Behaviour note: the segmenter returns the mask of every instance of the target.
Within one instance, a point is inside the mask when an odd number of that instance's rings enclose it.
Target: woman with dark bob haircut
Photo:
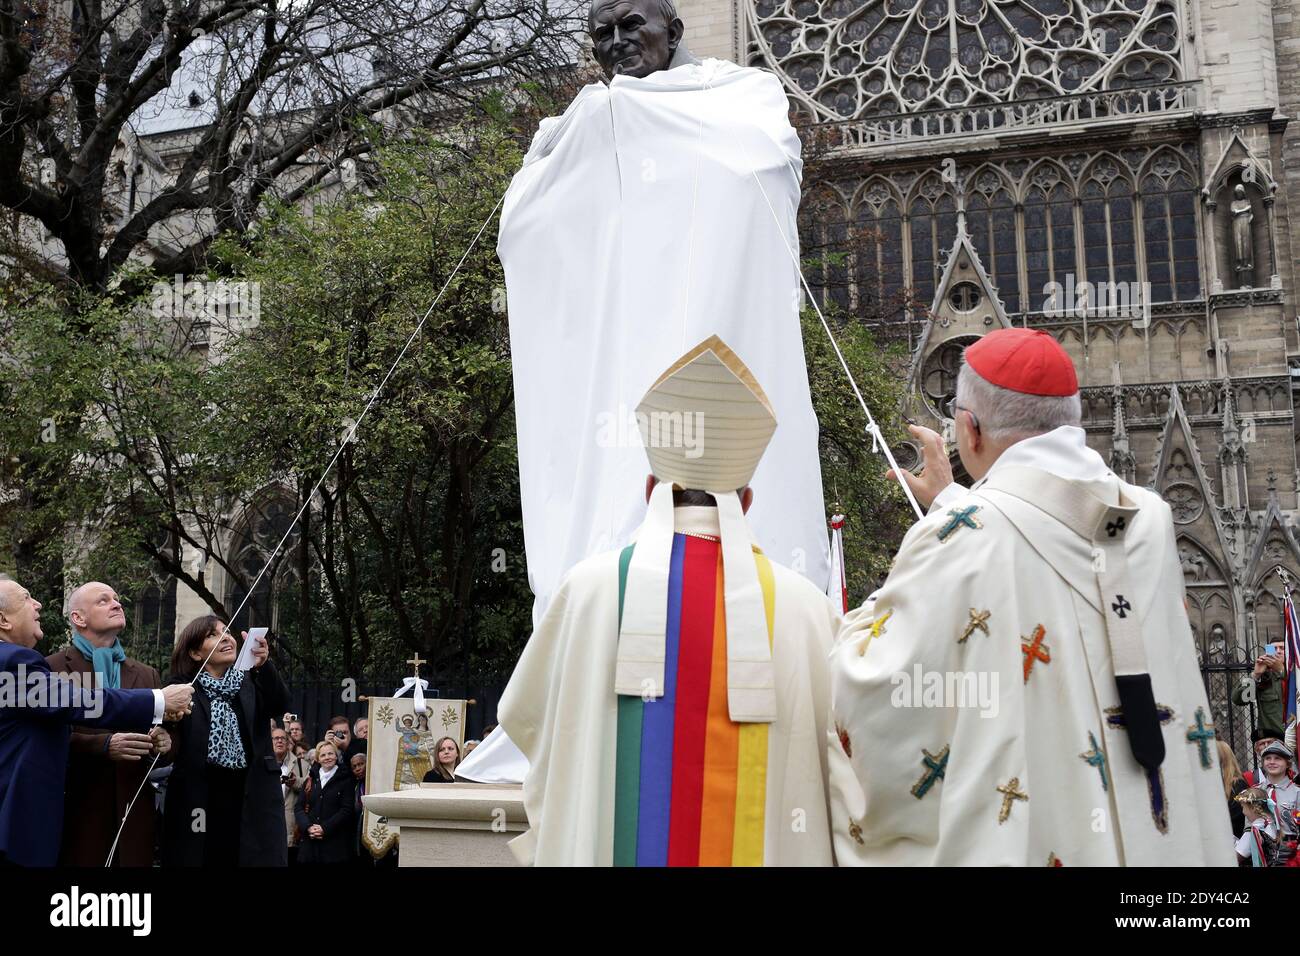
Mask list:
[[[193,709],[172,731],[173,771],[168,781],[164,815],[163,866],[287,866],[287,840],[279,761],[272,752],[271,721],[287,711],[288,690],[268,657],[267,643],[262,639],[253,651],[254,667],[246,672],[234,668],[240,645],[221,618],[210,615],[193,620],[183,631],[174,648],[167,684],[195,682]]]

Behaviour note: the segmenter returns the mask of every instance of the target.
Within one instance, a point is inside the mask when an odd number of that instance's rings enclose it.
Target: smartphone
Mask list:
[[[1264,646],[1264,654],[1270,656],[1280,656],[1281,651],[1279,645],[1275,643],[1269,643]]]

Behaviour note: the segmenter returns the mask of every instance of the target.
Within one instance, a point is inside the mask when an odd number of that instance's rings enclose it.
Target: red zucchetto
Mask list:
[[[1044,396],[1070,396],[1078,391],[1077,375],[1071,359],[1057,341],[1045,331],[1020,328],[1009,328],[990,332],[964,350],[965,362],[984,379],[997,386],[1020,393]]]

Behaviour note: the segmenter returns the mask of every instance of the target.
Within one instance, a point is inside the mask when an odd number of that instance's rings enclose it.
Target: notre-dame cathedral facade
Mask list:
[[[1300,2],[1260,0],[677,0],[692,52],[771,69],[783,79],[806,145],[804,249],[844,247],[809,279],[829,299],[888,338],[906,341],[911,357],[906,415],[939,428],[963,346],[993,327],[1010,324],[1045,329],[1065,345],[1080,372],[1088,440],[1127,480],[1156,488],[1172,506],[1187,585],[1189,611],[1220,734],[1244,757],[1254,714],[1228,698],[1266,642],[1282,640],[1281,598],[1290,574],[1300,577],[1294,389],[1300,375],[1296,289],[1300,269],[1300,124],[1290,121],[1300,109]]]

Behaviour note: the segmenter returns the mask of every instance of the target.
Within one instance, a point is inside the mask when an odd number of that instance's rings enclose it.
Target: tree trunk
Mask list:
[[[299,528],[298,552],[297,557],[299,585],[299,641],[309,668],[315,670],[316,658],[312,628],[311,572],[310,549],[311,512],[309,497],[313,482],[305,474],[300,481],[300,495],[299,506],[302,510]],[[345,657],[345,671],[348,663]]]

